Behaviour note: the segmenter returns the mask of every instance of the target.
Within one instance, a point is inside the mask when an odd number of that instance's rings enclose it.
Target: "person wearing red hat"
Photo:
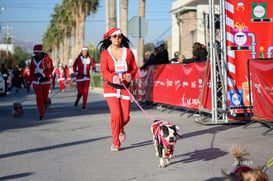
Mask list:
[[[73,73],[73,69],[72,66],[67,67],[67,64],[65,67],[65,71],[67,82],[68,87],[70,90],[71,86],[71,74]]]
[[[103,40],[99,43],[101,55],[101,72],[103,76],[105,81],[104,88],[104,97],[105,97],[109,107],[111,115],[111,119],[112,135],[113,139],[111,149],[111,151],[119,151],[121,144],[125,139],[126,137],[124,129],[125,125],[129,122],[130,118],[130,96],[124,86],[130,89],[130,82],[135,76],[138,70],[133,52],[130,50],[129,45],[130,42],[126,36],[122,33],[121,29],[117,28],[113,28],[104,34]]]
[[[39,112],[41,121],[44,117],[44,108],[46,108],[46,103],[47,105],[49,91],[51,83],[51,77],[53,69],[53,64],[51,59],[48,55],[43,52],[43,45],[39,44],[34,46],[34,50],[33,51],[34,55],[31,60],[30,67],[30,75],[33,86],[36,96],[36,102]]]
[[[81,52],[74,62],[73,67],[73,71],[76,75],[77,91],[77,97],[75,102],[74,104],[76,108],[80,99],[83,95],[83,101],[82,110],[86,110],[86,107],[88,95],[90,80],[90,71],[92,68],[95,72],[96,68],[95,64],[93,60],[89,55],[88,48],[89,47],[83,46],[81,50]]]
[[[65,82],[65,73],[66,73],[64,68],[62,64],[60,62],[59,66],[55,71],[56,75],[57,74],[59,85],[60,91],[64,92],[65,85],[64,80]]]

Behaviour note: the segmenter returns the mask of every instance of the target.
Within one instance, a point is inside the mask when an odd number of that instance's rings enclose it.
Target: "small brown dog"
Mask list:
[[[14,102],[13,104],[12,111],[12,115],[15,117],[20,117],[23,113],[24,115],[24,111],[21,103],[19,102]]]
[[[233,145],[232,149],[232,153],[235,159],[236,165],[236,166],[233,170],[228,173],[222,169],[222,173],[226,176],[226,180],[235,181],[268,181],[268,175],[265,173],[268,168],[269,168],[268,165],[264,165],[263,167],[253,168],[249,167],[247,163],[251,163],[252,162],[247,159],[244,157],[250,154],[246,152],[246,150],[241,147],[237,145]]]

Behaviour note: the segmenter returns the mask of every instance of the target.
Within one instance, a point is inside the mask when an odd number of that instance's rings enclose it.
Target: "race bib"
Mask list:
[[[119,73],[123,73],[127,72],[127,63],[122,61],[123,62],[115,62],[115,72],[119,74]]]

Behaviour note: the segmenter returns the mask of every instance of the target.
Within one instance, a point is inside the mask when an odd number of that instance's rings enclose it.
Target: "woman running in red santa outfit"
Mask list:
[[[51,58],[46,54],[43,51],[43,46],[39,44],[34,46],[34,55],[31,60],[30,69],[30,74],[33,86],[36,96],[36,101],[40,116],[41,121],[44,117],[44,109],[48,99],[49,90],[51,85],[51,77],[53,69],[54,69],[53,66]]]
[[[67,83],[69,90],[71,87],[71,74],[73,73],[73,69],[72,66],[67,67],[67,64],[65,67],[65,71],[66,75]]]
[[[60,63],[58,68],[56,69],[55,73],[57,74],[59,85],[60,91],[64,92],[65,85],[64,81],[65,83],[65,73],[66,73],[64,68],[62,64]]]
[[[73,65],[73,70],[76,75],[77,90],[78,90],[77,96],[76,100],[74,104],[77,108],[78,104],[78,103],[81,97],[83,96],[83,102],[82,109],[85,110],[86,110],[86,106],[88,95],[90,80],[90,73],[91,67],[94,71],[96,69],[95,64],[92,58],[89,56],[88,47],[84,46],[83,46],[80,54],[76,59]]]
[[[121,29],[117,28],[114,28],[104,34],[103,40],[99,43],[100,47],[101,57],[101,72],[103,76],[105,81],[104,88],[104,98],[105,96],[109,107],[111,115],[111,123],[113,140],[111,148],[111,151],[119,151],[120,146],[122,141],[124,141],[126,137],[124,129],[125,125],[129,122],[130,118],[130,95],[123,86],[124,85],[129,88],[130,86],[130,81],[134,78],[137,71],[137,67],[135,59],[133,52],[129,48],[129,44],[130,42],[127,37],[123,35]]]

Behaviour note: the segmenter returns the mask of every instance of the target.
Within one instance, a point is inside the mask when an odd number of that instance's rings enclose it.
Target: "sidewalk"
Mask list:
[[[194,122],[194,118],[186,114],[180,117],[180,112],[173,111],[172,113],[165,112],[155,109],[145,109],[154,119],[163,119],[179,126],[182,131],[183,139],[178,139],[171,164],[163,169],[158,168],[159,160],[155,155],[150,127],[152,122],[133,102],[131,110],[131,120],[125,129],[127,138],[119,152],[111,152],[110,147],[112,142],[109,109],[100,89],[90,90],[87,107],[88,111],[81,111],[81,101],[78,107],[73,107],[76,96],[76,90],[55,93],[59,90],[55,89],[50,94],[52,101],[51,109],[46,111],[44,120],[38,120],[39,116],[36,106],[33,90],[28,94],[23,90],[17,94],[13,92],[9,95],[0,98],[0,180],[41,181],[87,181],[94,180],[107,181],[112,180],[121,181],[126,180],[149,181],[163,181],[167,180],[178,181],[213,181],[224,180],[221,172],[221,168],[231,170],[235,161],[229,151],[233,144],[243,145],[250,154],[248,164],[252,167],[262,165],[273,156],[273,138],[272,133],[265,136],[261,134],[268,129],[259,124],[254,124],[245,129],[240,125],[219,125],[205,126]],[[16,100],[23,101],[25,115],[19,119],[11,116],[11,105]],[[273,167],[267,171],[269,178],[273,179]]]

